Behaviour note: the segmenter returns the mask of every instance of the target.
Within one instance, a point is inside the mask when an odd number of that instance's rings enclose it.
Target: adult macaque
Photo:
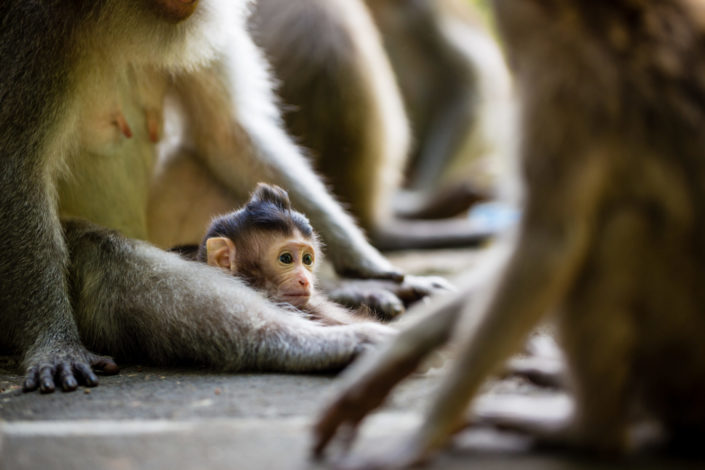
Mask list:
[[[207,231],[197,253],[197,260],[221,268],[243,280],[263,293],[274,302],[290,304],[314,319],[324,324],[347,324],[361,321],[363,317],[356,317],[346,310],[328,301],[315,290],[315,271],[318,256],[321,252],[317,235],[304,215],[292,209],[287,193],[281,188],[260,183],[245,206],[238,210],[214,219]]]
[[[156,156],[155,143],[161,136],[165,96],[170,95],[183,109],[185,149],[227,189],[240,194],[262,179],[287,187],[296,203],[310,215],[329,248],[329,257],[339,272],[357,276],[400,279],[401,275],[365,239],[361,231],[330,196],[279,124],[265,64],[246,31],[247,0],[106,0],[98,2],[76,2],[5,0],[0,5],[0,216],[3,235],[0,240],[0,279],[4,280],[0,301],[0,349],[22,353],[27,373],[25,390],[53,391],[57,385],[70,391],[80,382],[97,383],[90,366],[115,371],[114,364],[89,352],[81,343],[77,323],[103,319],[114,323],[90,323],[90,329],[80,329],[81,339],[95,351],[122,353],[132,339],[132,329],[115,327],[121,315],[144,318],[144,323],[157,325],[164,314],[169,326],[155,343],[149,343],[151,358],[169,358],[170,342],[205,334],[205,324],[189,320],[198,311],[239,325],[231,339],[246,348],[258,324],[264,327],[256,333],[272,357],[258,356],[261,361],[285,361],[289,351],[304,356],[331,347],[349,352],[370,337],[349,329],[344,342],[332,329],[295,339],[297,347],[277,341],[276,326],[285,315],[236,280],[210,276],[208,267],[177,262],[174,255],[116,237],[100,247],[102,264],[69,258],[69,250],[59,217],[79,216],[134,238],[148,239],[147,207]],[[74,276],[90,275],[78,298],[70,298],[66,272],[70,261]],[[191,360],[198,361],[220,345],[204,345],[205,341],[187,345]],[[235,368],[240,355],[221,355],[222,367]],[[100,241],[99,230],[90,229],[79,240]],[[127,351],[138,357],[143,348]]]
[[[397,212],[406,216],[439,217],[454,215],[485,195],[468,188],[468,182],[444,179],[443,169],[458,175],[457,163],[473,154],[489,152],[486,113],[490,100],[507,93],[508,84],[507,74],[496,45],[454,0],[405,2],[380,0],[368,2],[369,11],[362,0],[259,0],[251,21],[254,36],[271,61],[280,84],[278,91],[287,110],[285,116],[287,127],[311,152],[315,167],[324,174],[336,194],[349,205],[378,248],[393,249],[473,244],[485,239],[491,233],[477,230],[464,219],[437,221],[404,220],[396,217],[393,202],[400,186],[408,154],[412,154],[415,171],[411,186]],[[445,189],[446,184],[461,191],[450,191],[445,197],[436,193]],[[411,114],[413,138],[409,131],[405,107]],[[370,12],[382,33],[381,39]]]
[[[705,53],[705,3],[687,0],[590,2],[586,1],[494,0],[495,11],[523,97],[521,158],[526,189],[524,216],[513,251],[488,299],[478,298],[464,313],[475,318],[461,334],[466,340],[456,364],[417,432],[378,466],[406,466],[441,448],[463,419],[465,408],[486,377],[520,346],[527,334],[547,312],[554,312],[571,375],[574,412],[562,422],[499,413],[493,416],[503,425],[532,432],[541,440],[598,452],[626,452],[638,443],[633,430],[635,408],[658,421],[671,445],[700,446],[705,431],[705,317],[703,313],[705,266],[705,131],[705,76],[701,59]],[[424,355],[447,337],[460,309],[462,294],[430,310],[441,313],[434,329],[423,331],[424,322],[401,335],[387,350],[386,360],[366,364],[339,397],[327,408],[316,426],[316,451],[320,453],[341,425],[355,426]]]

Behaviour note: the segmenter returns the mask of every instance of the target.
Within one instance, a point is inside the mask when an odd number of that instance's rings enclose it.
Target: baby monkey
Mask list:
[[[363,316],[354,316],[347,310],[329,301],[315,291],[315,278],[316,258],[320,250],[320,242],[309,221],[303,214],[292,209],[287,191],[277,186],[259,183],[247,204],[240,209],[214,219],[198,249],[197,260],[221,268],[242,279],[254,288],[266,294],[271,300],[292,305],[312,319],[328,325],[347,324],[371,319]]]

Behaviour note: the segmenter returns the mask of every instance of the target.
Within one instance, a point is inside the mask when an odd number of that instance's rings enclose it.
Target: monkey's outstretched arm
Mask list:
[[[463,301],[468,290],[459,293],[455,293],[440,300],[425,312],[417,312],[421,317],[412,325],[404,330],[387,347],[369,356],[350,372],[342,391],[325,409],[318,419],[314,427],[314,454],[320,457],[330,441],[341,427],[349,427],[356,428],[365,416],[381,405],[393,388],[401,381],[416,370],[425,357],[448,340],[459,316]]]
[[[411,311],[401,322],[412,322],[404,325],[400,334],[385,348],[365,359],[348,373],[343,389],[333,401],[327,406],[319,418],[314,428],[314,454],[320,457],[331,439],[333,439],[340,428],[349,427],[356,428],[366,415],[382,404],[386,397],[397,384],[416,370],[424,359],[435,349],[447,342],[456,328],[464,303],[486,290],[498,273],[498,268],[502,266],[507,254],[503,245],[485,253],[480,269],[468,273],[457,283],[463,287],[457,291],[437,299],[432,303]]]
[[[142,242],[133,241],[83,221],[65,221],[67,243],[71,254],[71,291],[73,295],[78,328],[86,343],[114,355],[153,364],[200,364],[227,371],[248,370],[284,371],[296,372],[336,370],[344,367],[365,349],[394,335],[394,329],[371,322],[339,326],[322,326],[278,307],[236,278],[213,267],[186,260]]]
[[[328,256],[339,273],[356,277],[401,279],[402,275],[374,248],[367,242],[362,232],[329,193],[282,127],[264,60],[249,36],[243,23],[242,28],[234,28],[230,40],[233,45],[209,71],[187,75],[180,79],[180,89],[189,119],[187,128],[192,134],[198,157],[202,158],[220,182],[237,193],[249,191],[259,180],[275,183],[289,191],[294,205],[308,216],[328,246]]]

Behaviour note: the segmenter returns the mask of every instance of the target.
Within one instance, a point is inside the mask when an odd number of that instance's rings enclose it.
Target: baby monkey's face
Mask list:
[[[314,291],[314,272],[317,249],[317,241],[315,237],[309,239],[297,231],[289,236],[276,233],[256,232],[235,241],[226,237],[211,237],[206,242],[208,264],[222,268],[237,276],[240,276],[254,287],[264,291],[274,302],[285,302],[300,308],[307,305]]]
[[[276,301],[285,302],[297,307],[304,307],[308,303],[314,289],[314,273],[316,250],[312,243],[304,237],[294,236],[279,241],[271,245],[266,254],[267,261],[265,264],[270,272],[267,276],[270,282],[267,283],[267,291]]]

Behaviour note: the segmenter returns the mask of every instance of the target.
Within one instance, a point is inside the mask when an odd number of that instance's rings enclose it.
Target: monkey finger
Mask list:
[[[340,443],[340,447],[343,454],[348,454],[353,445],[357,438],[359,429],[358,422],[353,425],[348,425],[344,426],[339,434],[338,440]]]
[[[412,302],[420,299],[426,296],[439,292],[450,292],[455,290],[455,287],[445,279],[439,276],[407,276],[404,282],[395,293],[403,300]]]
[[[98,385],[98,379],[92,370],[90,366],[84,363],[74,363],[73,368],[79,378],[86,386],[90,387],[94,387]]]
[[[364,415],[358,412],[359,408],[345,394],[325,410],[322,416],[318,419],[313,429],[313,440],[314,438],[313,453],[314,457],[318,459],[322,457],[326,448],[336,435],[341,427],[349,428],[350,429],[355,428]]]
[[[54,367],[48,365],[44,365],[39,367],[39,389],[41,393],[53,393],[55,389],[55,386],[53,378],[54,376]]]
[[[335,436],[339,428],[345,425],[355,427],[370,413],[381,405],[394,387],[401,381],[415,371],[429,351],[414,351],[410,353],[406,347],[397,342],[392,344],[390,350],[380,351],[380,356],[371,356],[367,362],[362,364],[357,372],[356,381],[343,390],[333,402],[325,408],[323,413],[314,426],[314,456],[320,458],[328,444]]]
[[[405,278],[404,272],[394,266],[377,251],[376,257],[372,257],[367,258],[377,262],[371,268],[367,276],[363,273],[362,277],[377,279],[390,280],[397,283],[403,282]]]
[[[114,361],[111,357],[103,356],[96,356],[98,357],[91,362],[91,366],[94,370],[99,372],[105,375],[114,375],[119,373],[120,369],[118,365]]]
[[[405,312],[405,307],[403,303],[400,299],[396,298],[385,306],[385,313],[387,317],[391,319],[395,318]]]
[[[380,290],[376,291],[370,292],[365,296],[363,303],[365,305],[378,315],[382,320],[390,320],[395,318],[405,311],[405,306],[402,300],[393,293],[385,290]]]
[[[402,271],[398,270],[393,270],[380,274],[382,275],[376,277],[380,279],[388,279],[392,281],[397,283],[401,283],[405,280],[406,276]]]
[[[342,392],[331,404],[326,407],[313,427],[314,442],[313,453],[316,458],[321,458],[327,446],[336,435],[339,429],[345,429],[348,436],[356,436],[350,432],[356,429],[361,421],[371,412],[380,406],[398,380],[394,377],[388,379],[395,374],[377,370],[370,374],[363,376],[358,382]],[[400,377],[405,377],[409,373],[405,373]]]
[[[25,379],[23,385],[23,392],[30,392],[36,390],[38,387],[38,370],[36,366],[33,366],[28,368],[25,375]]]
[[[73,374],[72,367],[69,363],[65,362],[61,362],[56,366],[55,371],[55,376],[56,382],[61,384],[63,391],[71,391],[75,390],[79,386]]]

